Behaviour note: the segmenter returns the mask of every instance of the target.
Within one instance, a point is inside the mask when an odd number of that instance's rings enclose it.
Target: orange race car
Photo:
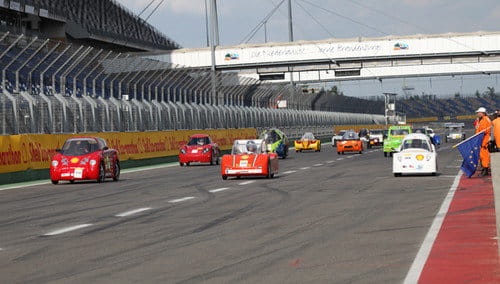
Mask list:
[[[359,152],[361,155],[364,149],[363,144],[363,143],[358,134],[353,130],[349,130],[345,132],[345,133],[342,137],[342,139],[337,142],[337,152],[340,156],[340,154],[344,154],[344,152]]]
[[[222,159],[222,166],[221,171],[222,177],[225,181],[230,176],[234,176],[238,178],[245,176],[264,176],[268,178],[273,178],[278,171],[278,157],[276,153],[268,153],[267,150],[266,143],[261,139],[256,139],[252,140],[237,140],[234,142],[231,155],[224,155]]]

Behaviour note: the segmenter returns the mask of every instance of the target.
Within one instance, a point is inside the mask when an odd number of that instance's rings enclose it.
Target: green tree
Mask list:
[[[476,89],[475,96],[478,98],[482,97],[481,96],[480,92],[477,90]]]
[[[458,92],[454,94],[455,99],[456,98],[460,98],[461,96],[459,92]]]

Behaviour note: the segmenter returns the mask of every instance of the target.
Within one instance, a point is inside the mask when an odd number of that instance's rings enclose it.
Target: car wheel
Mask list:
[[[214,155],[212,152],[210,159],[210,165],[214,165]]]
[[[384,157],[387,157],[387,152],[384,152]]]
[[[340,155],[340,152],[337,152],[338,155]]]
[[[57,180],[51,180],[52,184],[56,185],[57,184],[60,182]]]
[[[389,155],[389,157],[393,157],[393,152],[390,152]]]
[[[430,174],[433,176],[437,176],[437,174],[438,173],[434,172]]]
[[[363,151],[359,151],[359,154],[363,154]]]
[[[394,177],[401,177],[402,174],[400,173],[394,173]]]
[[[179,163],[182,168],[184,165],[184,163],[180,162]]]
[[[300,152],[298,151],[300,150],[296,150],[296,153]]]
[[[269,176],[272,178],[274,178],[275,174],[274,173]]]
[[[215,159],[216,161],[216,165],[219,165],[220,163],[219,158],[217,155]]]
[[[448,143],[448,137],[445,137],[445,143]]]
[[[189,166],[190,164],[190,162],[185,163],[186,166]]]
[[[226,176],[222,176],[223,181],[224,180],[227,180],[228,177]]]
[[[116,161],[115,165],[115,169],[114,174],[113,181],[118,181],[120,176],[121,170],[121,169],[120,165],[118,161]]]
[[[70,184],[74,184],[75,182],[75,180],[70,180],[70,182],[69,180]]]
[[[343,154],[341,155],[345,155],[345,152],[344,151],[340,152]]]
[[[105,174],[104,165],[102,164],[100,164],[99,169],[99,175],[97,181],[99,183],[104,182],[105,178]]]

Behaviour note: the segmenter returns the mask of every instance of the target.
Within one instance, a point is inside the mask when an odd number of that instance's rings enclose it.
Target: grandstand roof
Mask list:
[[[4,11],[17,13],[27,16],[22,18],[23,22],[27,17],[31,22],[34,17],[43,20],[50,20],[52,25],[58,22],[62,24],[68,39],[74,39],[80,41],[98,41],[109,46],[120,46],[145,51],[150,51],[169,50],[179,48],[178,44],[166,36],[141,18],[135,15],[125,7],[114,0],[101,0],[97,1],[79,0],[22,0],[24,1],[14,2],[0,1],[0,6]]]

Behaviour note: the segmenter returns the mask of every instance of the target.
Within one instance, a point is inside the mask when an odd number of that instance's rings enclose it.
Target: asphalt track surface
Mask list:
[[[384,158],[381,149],[368,149],[362,154],[348,154],[339,156],[331,145],[324,145],[322,152],[292,153],[288,159],[280,161],[280,172],[275,179],[230,179],[224,182],[220,176],[220,166],[167,167],[123,174],[119,182],[110,181],[100,184],[94,182],[49,184],[0,191],[0,282],[5,283],[295,283],[402,283],[432,222],[458,171],[461,160],[457,151],[445,144],[438,150],[439,176],[392,177],[392,158]]]

